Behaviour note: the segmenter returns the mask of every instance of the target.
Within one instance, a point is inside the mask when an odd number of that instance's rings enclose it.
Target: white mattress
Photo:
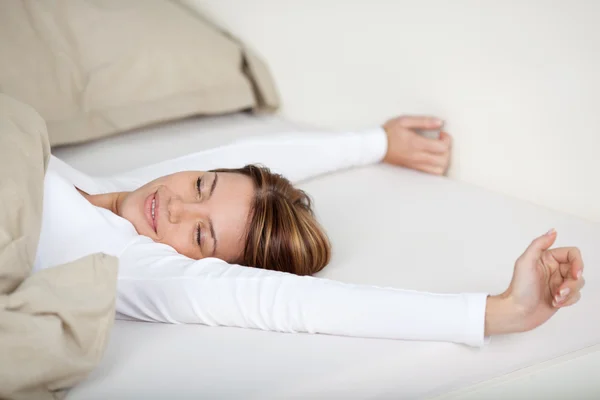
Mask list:
[[[434,177],[402,169],[379,165],[325,176],[302,185],[315,199],[317,212],[332,239],[334,250],[332,263],[319,275],[343,281],[439,292],[486,291],[493,293],[506,289],[515,260],[534,237],[555,226],[559,233],[557,245],[576,245],[581,248],[587,265],[584,298],[577,306],[561,311],[543,326],[529,333],[493,338],[490,344],[479,350],[453,344],[364,339],[302,334],[283,334],[233,328],[170,325],[117,321],[103,361],[88,379],[70,392],[68,399],[155,399],[216,398],[223,399],[340,398],[417,399],[439,396],[446,398],[499,398],[491,388],[505,382],[522,383],[522,371],[542,377],[543,386],[557,384],[555,376],[570,371],[579,377],[594,374],[600,355],[600,271],[600,224],[589,222],[443,178]],[[54,154],[88,173],[105,175],[221,144],[245,135],[297,130],[298,126],[273,117],[255,117],[240,114],[220,118],[187,120],[80,146],[56,150]],[[571,398],[600,398],[600,384],[594,379],[586,386],[577,386],[568,392]],[[589,369],[576,372],[574,364]],[[587,356],[588,364],[576,362]],[[536,390],[535,384],[523,390]],[[521,398],[513,392],[509,398]]]

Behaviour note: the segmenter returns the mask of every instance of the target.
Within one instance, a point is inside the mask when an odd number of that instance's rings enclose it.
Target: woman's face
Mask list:
[[[237,173],[187,172],[177,173],[159,178],[128,194],[122,202],[118,214],[132,223],[138,233],[148,237],[157,242],[166,244],[174,248],[179,253],[194,259],[209,257],[215,257],[231,262],[239,258],[243,252],[244,238],[249,217],[250,205],[254,195],[253,183],[249,177]]]

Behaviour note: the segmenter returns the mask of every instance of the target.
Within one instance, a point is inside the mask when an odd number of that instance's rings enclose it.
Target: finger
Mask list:
[[[581,293],[577,292],[564,301],[563,303],[554,305],[554,307],[561,308],[567,307],[576,304],[581,298]]]
[[[563,280],[569,278],[570,274],[571,266],[571,264],[567,263],[560,263],[562,264],[558,264],[558,271],[563,279]],[[557,263],[556,259],[554,262]]]
[[[445,167],[441,166],[434,166],[427,164],[418,164],[413,168],[419,171],[435,175],[443,175],[445,171]]]
[[[554,300],[553,304],[560,305],[566,302],[574,295],[580,292],[585,284],[585,280],[583,279],[565,281],[559,288],[554,295],[553,301]]]
[[[574,279],[583,274],[584,265],[581,253],[579,249],[575,247],[566,247],[560,248],[553,249],[549,251],[552,256],[557,262],[561,264],[561,267],[566,268],[564,272],[561,270],[561,274],[565,277],[569,276]]]
[[[449,153],[450,147],[450,142],[439,139],[428,138],[423,136],[419,135],[416,141],[417,146],[421,149],[431,153],[438,154],[444,154]]]
[[[551,273],[548,285],[552,297],[554,297],[559,294],[559,293],[562,288],[564,283],[565,283],[565,279],[563,278],[558,270],[556,270]]]
[[[560,301],[560,298],[568,296],[568,294],[574,291],[580,291],[584,287],[585,283],[585,279],[582,277],[575,280],[571,278],[563,278],[560,273],[557,269],[550,277],[549,284],[550,291],[553,297]],[[568,292],[562,292],[566,289],[568,289]]]
[[[446,161],[444,174],[447,172],[450,167],[451,163],[452,138],[452,136],[448,133],[444,131],[442,131],[440,135],[440,139],[446,144],[448,148],[447,159]]]
[[[541,262],[549,273],[550,274],[548,284],[551,292],[554,296],[559,292],[563,284],[568,277],[568,274],[563,271],[570,269],[570,265],[564,264],[560,264],[552,255],[551,251],[548,250],[543,252],[540,258]]]
[[[443,122],[441,119],[429,116],[403,116],[398,118],[398,122],[400,126],[411,129],[434,129],[439,128],[443,126]]]
[[[439,139],[443,142],[447,144],[448,148],[450,148],[452,143],[452,137],[448,132],[442,131],[441,130]]]
[[[562,275],[559,270],[560,268],[560,264],[553,256],[550,250],[543,252],[540,258],[544,266],[551,271],[552,274],[556,273],[561,280],[561,282],[564,280]]]
[[[569,263],[560,263],[559,266],[558,270],[560,274],[563,279],[572,279],[576,280],[581,278],[582,275],[583,277],[583,270],[579,270],[574,275],[573,272],[573,265]]]
[[[525,253],[526,256],[535,258],[536,259],[540,257],[544,251],[550,248],[556,239],[557,233],[553,228],[545,234],[535,239],[529,246],[526,250]]]
[[[437,166],[442,167],[446,167],[448,163],[449,159],[449,155],[439,154],[435,154],[427,152],[421,152],[415,155],[415,163],[421,165],[427,165],[437,167]]]

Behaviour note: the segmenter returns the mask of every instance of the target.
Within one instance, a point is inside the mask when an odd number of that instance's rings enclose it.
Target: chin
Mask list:
[[[132,224],[137,234],[150,237],[152,238],[154,236],[145,225],[144,216],[142,215],[135,215],[138,213],[131,213],[131,210],[126,209],[122,211],[122,217]]]
[[[140,229],[141,224],[135,222],[135,220],[133,220],[130,218],[126,218],[133,226],[135,230],[139,235],[143,235],[147,236],[147,231],[146,233],[144,229]]]

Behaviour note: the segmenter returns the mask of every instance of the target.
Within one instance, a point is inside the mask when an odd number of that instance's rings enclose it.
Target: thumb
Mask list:
[[[553,245],[557,237],[557,233],[553,228],[543,235],[535,239],[530,245],[525,252],[526,255],[535,257],[539,257],[543,252],[547,250]]]

